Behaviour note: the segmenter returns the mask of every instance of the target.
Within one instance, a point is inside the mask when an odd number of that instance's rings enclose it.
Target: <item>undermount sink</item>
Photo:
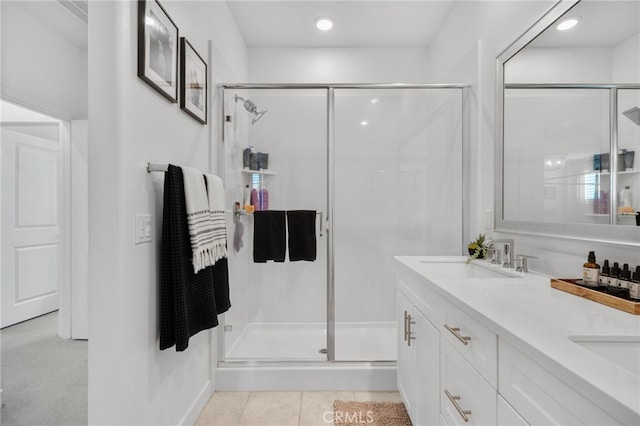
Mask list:
[[[637,375],[640,375],[640,335],[616,336],[585,336],[580,335],[576,336],[569,336],[569,340],[599,356],[605,358]]]
[[[471,278],[479,278],[483,279],[492,278],[520,278],[520,275],[513,270],[490,264],[486,262],[476,262],[466,263],[466,259],[460,258],[449,259],[446,261],[442,261],[437,258],[428,258],[430,259],[420,260],[420,263],[443,263],[442,268],[450,272],[452,277]]]

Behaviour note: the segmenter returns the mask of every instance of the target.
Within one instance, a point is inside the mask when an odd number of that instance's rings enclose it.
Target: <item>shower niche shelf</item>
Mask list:
[[[276,173],[272,171],[268,170],[256,170],[242,169],[241,172],[248,175],[257,174],[267,176],[272,176],[276,175]]]

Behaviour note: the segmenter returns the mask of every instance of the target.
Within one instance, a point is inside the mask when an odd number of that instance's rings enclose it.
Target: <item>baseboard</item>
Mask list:
[[[196,399],[191,406],[186,414],[182,419],[179,424],[183,426],[193,426],[197,420],[200,414],[206,405],[209,400],[211,396],[211,383],[212,382],[208,381],[203,388]]]

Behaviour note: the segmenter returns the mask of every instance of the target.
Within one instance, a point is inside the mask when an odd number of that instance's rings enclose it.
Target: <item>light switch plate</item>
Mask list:
[[[484,227],[487,231],[493,229],[493,210],[491,209],[485,209],[483,213],[483,217]]]
[[[152,241],[151,215],[147,214],[135,214],[135,221],[134,238],[135,244],[147,243]]]

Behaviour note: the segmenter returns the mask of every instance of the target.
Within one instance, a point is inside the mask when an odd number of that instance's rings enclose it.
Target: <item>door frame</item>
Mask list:
[[[71,338],[71,294],[72,288],[70,280],[71,272],[71,249],[70,245],[71,237],[70,203],[71,195],[70,150],[70,122],[68,117],[62,118],[58,113],[49,113],[46,109],[9,97],[2,96],[1,100],[31,111],[49,116],[59,122],[59,174],[60,184],[58,212],[60,216],[60,242],[61,252],[59,276],[60,284],[59,291],[59,303],[58,336],[67,339]],[[0,125],[13,124],[17,122],[4,122],[0,120]],[[19,124],[23,125],[34,124],[26,121]],[[2,238],[2,232],[0,228],[0,238]],[[3,254],[0,247],[0,256]]]

